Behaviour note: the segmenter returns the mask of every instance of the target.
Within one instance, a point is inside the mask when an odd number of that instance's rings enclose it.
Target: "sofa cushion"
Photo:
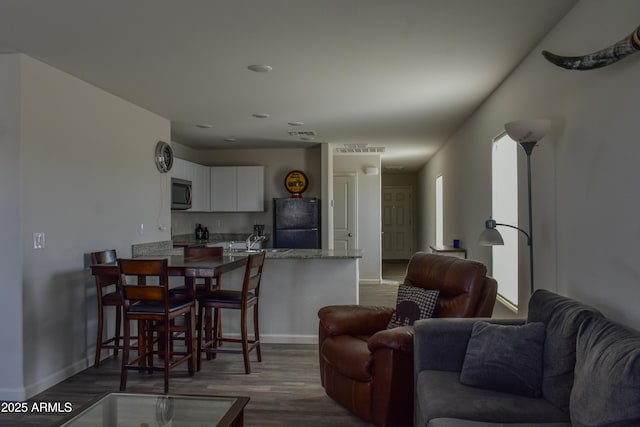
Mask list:
[[[541,394],[543,349],[545,334],[545,325],[540,322],[530,323],[523,325],[502,325],[479,321],[474,324],[467,348],[460,377],[460,382],[466,385],[504,392],[539,398]]]
[[[558,407],[568,412],[570,395],[574,376],[576,335],[582,322],[593,317],[603,317],[598,311],[593,308],[573,300],[545,290],[537,290],[532,296],[529,303],[528,322],[544,322],[547,328],[544,348],[542,388],[542,396]]]
[[[389,329],[401,326],[408,326],[413,325],[416,320],[430,318],[432,315],[438,300],[439,290],[430,290],[412,286],[400,285],[398,288],[396,309],[387,327]]]
[[[579,427],[604,426],[610,427],[619,426],[640,426],[640,333],[629,329],[603,318],[597,318],[583,324],[578,333],[574,387],[571,393],[570,410],[574,425]]]
[[[569,414],[559,409],[544,399],[530,397],[467,386],[460,383],[459,378],[459,372],[425,370],[418,373],[416,380],[416,411],[420,411],[420,419],[427,421],[437,418],[457,418],[482,422],[505,423],[521,423],[570,422]]]

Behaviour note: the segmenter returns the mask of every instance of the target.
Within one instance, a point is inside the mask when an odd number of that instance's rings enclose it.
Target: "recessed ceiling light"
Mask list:
[[[255,113],[251,116],[258,118],[266,118],[270,117],[270,115],[266,113]]]
[[[253,65],[250,65],[246,68],[254,72],[260,73],[264,73],[272,71],[273,69],[272,67],[268,65],[257,64]]]
[[[225,138],[224,141],[227,142],[235,142],[238,140],[235,138]]]
[[[299,121],[292,121],[287,123],[291,126],[303,126],[304,124],[303,122]]]
[[[196,126],[200,128],[207,129],[211,128],[214,126],[210,124],[197,124]]]

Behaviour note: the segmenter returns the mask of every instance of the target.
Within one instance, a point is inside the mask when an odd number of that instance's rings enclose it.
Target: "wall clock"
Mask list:
[[[159,141],[156,146],[155,153],[155,162],[158,169],[160,173],[165,173],[171,170],[173,163],[173,153],[172,149],[170,145],[163,141]]]

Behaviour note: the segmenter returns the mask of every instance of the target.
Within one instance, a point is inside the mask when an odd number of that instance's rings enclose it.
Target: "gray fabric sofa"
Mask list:
[[[595,309],[568,298],[543,290],[538,290],[531,296],[528,320],[486,319],[426,319],[415,322],[414,351],[415,395],[414,414],[414,425],[432,427],[490,427],[503,426],[516,427],[605,426],[609,427],[640,426],[640,332],[625,327],[607,319]],[[466,372],[474,356],[487,357],[486,367],[489,372],[498,372],[497,377],[513,374],[514,382],[519,382],[528,372],[518,366],[521,360],[508,360],[503,355],[509,352],[495,351],[496,340],[492,338],[474,354],[472,350],[483,337],[483,327],[499,331],[503,328],[511,331],[535,325],[542,334],[540,350],[537,354],[535,349],[526,354],[528,342],[522,342],[525,362],[539,364],[538,394],[524,395],[504,389],[505,384],[485,384],[470,386],[461,382],[463,378],[468,383]],[[491,376],[481,377],[479,381],[491,382]],[[501,360],[495,365],[495,357]]]

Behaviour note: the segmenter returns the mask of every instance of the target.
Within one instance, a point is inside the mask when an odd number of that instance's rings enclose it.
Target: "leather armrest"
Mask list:
[[[334,305],[321,308],[318,313],[320,324],[330,335],[339,335],[343,334],[356,335],[370,335],[380,330],[385,329],[395,309],[389,307],[375,306],[345,305]]]
[[[371,352],[381,348],[390,348],[394,350],[405,352],[413,352],[413,348],[414,330],[413,326],[402,326],[396,328],[381,330],[370,337],[368,341],[368,347]]]

